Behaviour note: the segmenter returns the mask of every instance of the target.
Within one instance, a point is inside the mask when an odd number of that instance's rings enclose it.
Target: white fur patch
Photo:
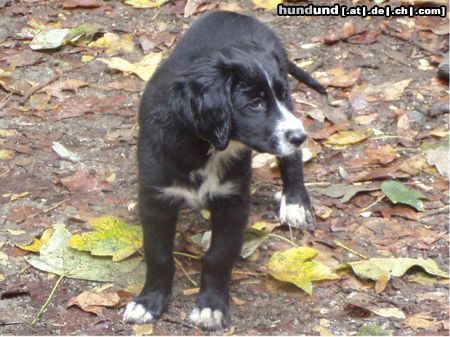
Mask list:
[[[189,206],[199,208],[203,206],[205,202],[209,197],[236,194],[238,190],[237,184],[231,181],[221,182],[226,166],[232,159],[236,158],[245,147],[242,143],[232,141],[224,151],[213,151],[204,168],[191,173],[192,180],[194,180],[196,176],[201,176],[204,180],[198,189],[181,186],[172,186],[161,188],[160,190],[165,198],[179,198],[184,200]]]
[[[189,317],[190,321],[194,324],[200,327],[205,329],[209,329],[213,330],[222,328],[224,314],[219,310],[215,310],[213,311],[209,308],[205,308],[201,310],[197,308],[194,308]]]
[[[307,218],[306,211],[303,205],[299,204],[286,204],[286,198],[283,194],[281,197],[280,212],[279,218],[281,223],[285,223],[293,227],[299,227],[304,228],[307,224]]]
[[[123,321],[130,323],[144,324],[145,323],[151,322],[153,320],[153,316],[151,312],[147,311],[141,304],[137,304],[137,303],[133,301],[127,304],[127,306],[123,316]]]
[[[298,148],[292,144],[287,141],[286,136],[287,131],[292,130],[299,130],[303,133],[306,133],[303,124],[300,119],[294,116],[283,104],[276,100],[277,106],[281,113],[282,117],[278,122],[275,129],[275,133],[278,140],[278,149],[281,155],[285,156],[293,154]]]

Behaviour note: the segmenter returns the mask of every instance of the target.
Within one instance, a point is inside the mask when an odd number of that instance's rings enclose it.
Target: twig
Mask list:
[[[338,247],[342,248],[362,258],[367,260],[369,258],[362,254],[348,247],[339,241],[338,240],[334,240],[334,244]]]
[[[421,217],[420,219],[426,218],[432,216],[442,213],[445,211],[448,211],[450,207],[450,205],[447,205],[443,207],[429,212]]]
[[[299,246],[292,241],[282,236],[281,236],[274,234],[269,234],[269,237],[274,237],[288,242],[294,246],[297,247]]]
[[[380,202],[385,198],[385,197],[384,193],[383,195],[379,196],[375,201],[366,207],[360,210],[360,213],[362,213],[366,211]]]
[[[396,56],[386,52],[386,51],[381,50],[382,53],[393,60],[399,63],[408,67],[410,67],[410,64],[409,64],[398,57],[396,57]]]
[[[39,311],[31,323],[32,327],[33,326],[36,324],[40,317],[46,309],[55,293],[58,287],[64,278],[65,276],[64,274],[59,276],[59,278],[52,289],[52,290],[46,301],[41,307]]]
[[[62,75],[62,74],[58,72],[57,74],[56,74],[47,81],[44,83],[38,85],[29,90],[20,101],[19,100],[20,105],[24,105],[32,95],[45,87],[58,80]]]
[[[187,278],[194,286],[194,287],[198,287],[198,283],[191,278],[188,274],[184,267],[180,261],[174,257],[174,260],[176,263],[181,269]]]
[[[203,258],[202,257],[186,253],[175,251],[173,253],[174,255],[178,255],[188,257],[190,258],[199,260]]]
[[[162,320],[179,325],[192,329],[196,328],[196,326],[192,325],[182,321],[177,320],[171,317],[166,313],[162,316]]]
[[[59,207],[66,202],[70,200],[70,198],[67,198],[57,203],[46,209],[40,210],[36,212],[15,221],[17,222],[14,223],[18,224],[24,221],[28,218],[33,218],[42,213],[44,214],[49,212]]]

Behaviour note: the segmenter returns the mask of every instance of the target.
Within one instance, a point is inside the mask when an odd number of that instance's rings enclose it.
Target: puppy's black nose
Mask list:
[[[298,147],[306,140],[307,136],[305,132],[297,129],[287,130],[285,136],[287,141],[291,144],[297,147]]]

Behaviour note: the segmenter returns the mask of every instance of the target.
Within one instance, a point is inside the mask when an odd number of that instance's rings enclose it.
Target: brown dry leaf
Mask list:
[[[380,85],[364,84],[355,86],[350,93],[349,96],[350,103],[353,105],[357,99],[361,99],[368,102],[383,101],[394,101],[399,99],[402,95],[404,91],[412,81],[412,79],[407,79],[397,82],[386,82]]]
[[[206,0],[187,0],[184,10],[184,17],[186,18],[198,13],[199,8],[206,3]]]
[[[419,16],[415,18],[415,22],[417,27],[422,30],[428,30],[432,31],[435,35],[445,35],[449,34],[449,24],[448,17],[445,18],[429,16]],[[448,0],[435,0],[434,3],[441,2],[441,5],[448,5]]]
[[[356,70],[349,72],[345,70],[341,62],[336,68],[328,70],[327,72],[316,72],[317,76],[317,80],[322,84],[326,86],[340,87],[343,88],[351,86],[355,84],[358,80],[361,72],[361,68],[357,68]]]
[[[62,81],[58,81],[41,89],[39,92],[45,92],[48,96],[52,96],[62,100],[64,97],[62,96],[62,92],[65,91],[71,91],[75,92],[80,88],[88,86],[88,83],[84,81],[76,79],[69,79]]]
[[[354,159],[349,161],[345,163],[345,166],[350,167],[372,165],[377,164],[381,164],[385,165],[390,163],[397,159],[397,154],[394,149],[391,145],[387,144],[387,145],[375,147],[368,147],[364,149],[366,157]]]
[[[74,9],[81,8],[88,9],[97,8],[101,6],[101,5],[98,0],[64,0],[63,3],[63,8],[66,9]]]
[[[389,179],[387,178],[394,179],[407,178],[409,175],[399,173],[395,173],[399,170],[399,165],[393,165],[395,166],[382,167],[353,174],[348,175],[348,180],[351,182],[356,182],[376,180],[385,179]]]
[[[235,296],[232,296],[231,298],[233,303],[237,305],[243,305],[247,303],[247,302]]]
[[[421,214],[410,207],[399,205],[395,205],[391,206],[387,206],[390,208],[384,208],[380,210],[380,212],[384,218],[389,218],[392,216],[397,216],[412,220],[418,220],[421,216]]]
[[[61,184],[65,187],[71,192],[76,192],[87,193],[95,191],[110,191],[111,189],[110,185],[105,181],[101,181],[97,178],[90,175],[88,171],[82,170],[78,170],[74,175],[61,179]]]
[[[357,27],[353,21],[348,21],[343,24],[343,26],[336,29],[331,29],[323,35],[314,37],[312,40],[314,41],[321,42],[325,44],[333,44],[338,42],[341,40],[345,40],[355,35],[363,33],[367,29],[364,27]]]
[[[84,291],[79,295],[70,299],[68,302],[67,307],[75,305],[79,307],[84,311],[93,313],[97,315],[101,314],[103,310],[103,307],[113,307],[117,305],[120,301],[120,296],[115,291],[101,292],[99,293],[91,291]]]
[[[436,331],[440,329],[442,325],[442,322],[436,321],[432,316],[427,313],[423,312],[420,312],[406,318],[403,323],[403,326],[407,328],[411,328],[415,330],[420,329],[428,330],[432,331]]]

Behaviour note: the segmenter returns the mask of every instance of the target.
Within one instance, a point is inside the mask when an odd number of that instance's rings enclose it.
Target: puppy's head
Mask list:
[[[172,106],[186,126],[192,129],[198,136],[212,144],[216,149],[221,150],[225,149],[231,139],[239,141],[260,152],[272,153],[281,156],[292,155],[307,137],[302,122],[292,114],[293,105],[290,93],[285,65],[281,64],[279,58],[274,54],[250,48],[244,50],[232,48],[199,61],[175,83],[172,98]]]

